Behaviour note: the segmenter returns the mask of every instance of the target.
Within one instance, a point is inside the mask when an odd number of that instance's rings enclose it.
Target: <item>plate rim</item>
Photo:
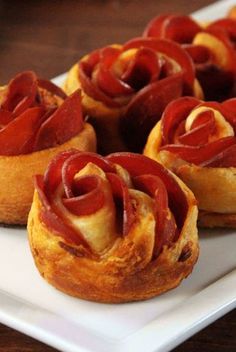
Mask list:
[[[112,350],[114,352],[127,352],[134,350],[137,352],[143,352],[143,347],[148,345],[148,352],[165,352],[169,351],[199,331],[236,307],[236,293],[233,294],[236,283],[236,269],[230,272],[205,288],[178,305],[161,319],[163,325],[170,324],[173,320],[173,316],[177,317],[183,321],[182,325],[175,326],[175,331],[170,338],[165,334],[157,340],[155,337],[156,330],[160,328],[160,318],[155,319],[129,335],[123,338],[116,338],[105,337],[76,324],[68,319],[30,303],[1,290],[0,291],[0,322],[8,326],[34,338],[63,352],[107,352]],[[220,0],[193,13],[193,17],[197,18],[201,18],[204,13],[222,8],[222,6],[227,7],[236,3],[232,0]],[[65,77],[65,73],[53,78],[53,82],[62,81]],[[216,290],[221,299],[212,299]],[[76,333],[76,338],[70,335],[75,331]],[[70,328],[71,333],[68,333],[68,325]],[[191,315],[188,313],[191,307]],[[44,322],[47,321],[46,328]]]

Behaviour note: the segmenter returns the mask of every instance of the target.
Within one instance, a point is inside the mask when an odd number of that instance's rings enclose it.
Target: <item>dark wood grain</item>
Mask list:
[[[27,69],[34,69],[40,76],[50,78],[65,71],[84,54],[98,47],[115,42],[121,43],[130,38],[141,34],[146,22],[159,13],[177,12],[186,14],[212,3],[212,0],[157,0],[145,1],[141,0],[131,1],[102,1],[54,0],[48,1],[44,0],[10,1],[0,1],[0,21],[1,25],[0,36],[0,84],[7,82],[15,73]],[[233,311],[213,324],[194,336],[173,351],[175,352],[236,352],[236,311]],[[0,324],[0,352],[52,352],[56,350]]]

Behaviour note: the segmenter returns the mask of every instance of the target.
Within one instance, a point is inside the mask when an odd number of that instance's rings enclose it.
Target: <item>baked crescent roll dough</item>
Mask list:
[[[180,113],[180,106],[187,106],[189,98],[182,98],[172,104],[165,112],[161,121],[157,123],[151,132],[144,150],[144,154],[161,163],[180,177],[183,181],[193,192],[198,200],[199,214],[199,225],[206,227],[212,227],[216,226],[225,227],[235,227],[236,201],[236,186],[235,179],[236,175],[235,152],[234,122],[229,117],[231,112],[236,110],[236,99],[228,100],[221,104],[217,103],[212,108],[212,103],[193,102],[192,112],[188,113]],[[202,139],[202,135],[200,123],[194,127],[199,129],[201,136],[195,133],[194,137],[195,141],[189,139],[191,127],[195,120],[199,118],[206,121],[208,117],[214,124],[214,128],[207,138],[204,144],[197,145],[198,136]],[[167,135],[172,136],[165,145],[163,137],[167,119],[175,109],[177,112],[172,115],[173,120],[168,127]],[[177,119],[177,113],[179,120],[172,129],[173,124]],[[185,122],[185,130],[179,126]],[[181,143],[181,141],[192,143],[191,145]],[[178,131],[182,130],[181,135],[177,137]],[[210,128],[209,125],[206,129],[209,133]]]
[[[104,158],[92,153],[62,154],[50,164],[44,177],[37,176],[34,198],[28,221],[29,240],[35,263],[41,275],[52,285],[70,295],[89,300],[115,303],[142,300],[158,295],[177,286],[186,277],[190,274],[197,259],[199,250],[196,223],[198,213],[194,196],[188,188],[175,176],[157,163],[143,156],[129,153],[116,153]]]

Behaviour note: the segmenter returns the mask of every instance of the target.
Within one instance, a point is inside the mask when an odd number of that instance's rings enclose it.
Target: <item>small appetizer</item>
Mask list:
[[[26,224],[33,196],[33,175],[44,172],[51,158],[59,152],[74,147],[84,150],[95,151],[96,140],[93,128],[82,120],[80,92],[76,92],[69,97],[58,87],[49,81],[38,79],[34,72],[28,71],[19,74],[9,82],[9,84],[0,89],[0,168],[1,172],[0,177],[0,222],[8,224]]]
[[[160,117],[166,105],[171,101],[183,95],[191,95],[202,98],[202,91],[195,77],[195,70],[191,59],[179,44],[164,40],[137,38],[122,45],[112,45],[95,51],[85,56],[70,69],[65,84],[65,91],[70,94],[79,87],[82,91],[82,106],[85,114],[89,115],[91,123],[95,126],[98,139],[98,148],[104,153],[128,150],[139,151],[143,149],[148,134]]]
[[[180,177],[193,192],[198,200],[199,212],[199,225],[207,227],[236,227],[236,139],[235,135],[236,129],[236,98],[228,100],[222,103],[212,102],[203,102],[191,97],[183,97],[169,104],[163,113],[162,118],[153,129],[150,134],[147,143],[145,147],[144,154],[160,162]]]
[[[94,153],[88,153],[72,150],[61,153],[52,160],[44,175],[35,176],[35,193],[28,221],[29,240],[35,263],[40,273],[47,281],[58,289],[70,295],[84,299],[102,302],[124,302],[142,300],[158,295],[179,285],[182,280],[190,274],[198,257],[197,212],[196,201],[191,191],[172,173],[156,162],[142,155],[129,153],[117,153],[102,157]]]
[[[206,100],[214,100],[221,101],[227,99],[236,95],[235,85],[236,79],[236,20],[233,16],[217,20],[206,25],[201,25],[189,16],[173,15],[161,15],[153,19],[147,26],[143,34],[146,37],[154,37],[162,39],[168,39],[180,43],[192,58],[194,62],[196,70],[196,76],[200,83]]]

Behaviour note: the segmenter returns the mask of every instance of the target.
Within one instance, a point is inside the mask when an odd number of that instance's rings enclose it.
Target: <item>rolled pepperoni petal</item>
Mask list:
[[[0,126],[1,128],[8,124],[9,123],[14,119],[14,116],[12,112],[5,110],[1,109],[0,112]]]
[[[79,78],[81,82],[82,86],[83,89],[86,94],[96,100],[102,101],[103,102],[109,106],[114,107],[119,107],[120,105],[119,103],[115,101],[110,97],[105,94],[100,88],[93,84],[93,83],[90,78],[87,74],[87,67],[86,62],[81,62],[79,65]]]
[[[234,87],[235,73],[235,53],[229,39],[223,30],[214,28],[208,28],[203,31],[196,34],[191,45],[184,46],[185,50],[189,53],[193,60],[195,65],[197,78],[203,90],[204,94],[206,100],[216,100],[221,101],[232,96]]]
[[[79,171],[85,167],[88,163],[93,163],[97,165],[99,167],[105,172],[114,172],[115,170],[114,166],[107,161],[107,160],[100,156],[94,153],[78,153],[78,152],[70,156],[69,158],[65,156],[65,161],[63,157],[63,165],[61,173],[66,195],[68,198],[72,196],[73,196],[73,192],[72,185],[74,177],[78,171]]]
[[[206,167],[219,168],[223,168],[236,167],[236,141],[233,145],[225,149],[221,152],[214,156],[210,159],[202,163],[201,166]]]
[[[146,84],[151,83],[158,80],[161,70],[162,62],[161,58],[157,58],[156,52],[151,49],[143,47],[139,49],[136,53],[134,57],[130,62],[125,72],[123,73],[122,78],[127,83],[136,90],[138,90],[145,86]]]
[[[195,71],[193,63],[191,59],[187,53],[182,49],[180,45],[174,42],[166,40],[161,40],[153,38],[134,38],[126,43],[123,48],[127,50],[127,49],[143,47],[151,48],[156,51],[163,54],[168,57],[175,61],[179,66],[179,71],[183,72],[184,82],[184,90],[186,94],[193,94],[193,86],[195,75]]]
[[[49,201],[46,194],[45,195],[45,190],[43,180],[43,178],[40,174],[35,177],[35,188],[39,195],[43,208],[40,214],[41,219],[49,226],[54,229],[54,231],[64,238],[70,243],[83,246],[85,250],[86,255],[91,255],[91,250],[86,242],[81,235],[78,230],[76,231],[67,223],[60,218],[54,210]]]
[[[201,26],[195,21],[191,17],[180,15],[165,15],[163,16],[158,16],[151,21],[147,26],[145,30],[143,35],[149,37],[154,37],[162,39],[167,39],[172,40],[179,43],[191,43],[195,35],[201,30]]]
[[[132,204],[131,198],[129,193],[128,188],[124,181],[122,181],[120,177],[117,175],[113,173],[109,173],[108,172],[107,177],[110,183],[113,193],[114,197],[122,200],[123,206],[123,227],[122,225],[123,230],[122,232],[125,237],[130,231],[133,224],[135,220],[135,215],[134,210]]]
[[[79,216],[84,215],[89,215],[99,210],[103,206],[104,202],[104,195],[102,190],[103,184],[101,178],[92,175],[90,176],[85,176],[77,178],[73,183],[73,190],[74,196],[71,198],[63,198],[63,204],[68,210],[74,214]]]
[[[67,96],[63,90],[58,86],[56,85],[52,82],[51,81],[40,78],[38,78],[37,81],[39,87],[44,89],[53,94],[56,95],[64,100]]]
[[[181,159],[186,160],[187,162],[199,165],[207,160],[211,159],[214,156],[220,153],[224,150],[230,146],[234,145],[236,142],[236,138],[234,137],[226,137],[208,144],[206,144],[202,146],[194,147],[196,146],[180,145],[176,145],[174,144],[161,147],[161,150],[165,150],[178,155]]]
[[[209,25],[207,26],[207,30],[210,30],[214,29],[223,31],[228,37],[231,42],[233,47],[236,49],[236,20],[233,18],[224,18],[215,21]]]
[[[157,16],[150,21],[147,25],[143,33],[143,37],[153,37],[163,39],[164,37],[164,31],[163,29],[165,21],[170,17],[172,16],[168,14],[165,14]]]
[[[197,99],[189,97],[182,97],[184,98],[177,99],[169,104],[164,111],[162,118],[161,130],[162,134],[163,144],[168,144],[173,142],[173,137],[174,139],[175,132],[181,122],[186,119],[191,110],[198,105],[199,105],[200,101]]]
[[[234,128],[234,129],[236,133],[236,98],[231,98],[233,99],[229,99],[223,102],[222,105],[223,108],[226,109],[225,115],[227,118],[227,119],[231,124]]]
[[[0,155],[14,155],[25,154],[29,153],[32,149],[33,140],[42,120],[45,113],[45,109],[38,107],[33,107],[35,108],[30,108],[21,114],[2,129],[0,131]]]
[[[213,62],[221,69],[226,71],[235,72],[235,50],[228,36],[225,31],[218,28],[207,28],[205,32],[201,32],[196,35],[193,41],[193,45],[199,45],[204,46],[209,49],[213,56]]]
[[[214,115],[213,113],[210,109],[209,111],[205,111],[198,115],[197,119],[194,122],[190,131],[186,132],[178,137],[178,141],[182,144],[195,146],[198,145],[202,145],[207,143],[209,139],[209,137],[215,130],[215,124]]]
[[[212,65],[213,61],[213,55],[211,51],[206,47],[202,45],[198,45],[188,44],[183,46],[185,50],[186,50],[193,60],[197,71],[199,70],[203,70],[203,69]]]
[[[44,184],[45,190],[48,195],[49,196],[54,193],[59,184],[62,182],[62,168],[64,164],[64,162],[72,156],[78,153],[77,152],[76,150],[68,150],[70,151],[65,151],[55,156],[49,164],[46,171],[45,170],[44,180]]]
[[[145,191],[154,198],[154,207],[156,222],[155,232],[156,234],[156,239],[154,251],[154,257],[157,257],[164,245],[170,244],[174,241],[177,227],[175,220],[173,216],[170,212],[168,205],[168,196],[166,188],[164,184],[160,178],[156,176],[150,175],[143,175],[135,177],[134,181],[136,186],[141,190]]]
[[[37,85],[36,80],[37,78],[34,72],[30,71],[27,71],[19,74],[9,82],[5,96],[1,104],[1,108],[5,110],[10,111],[17,115],[21,113],[26,109],[32,106],[36,97],[37,91]]]
[[[114,63],[120,54],[121,50],[117,48],[113,47],[107,47],[102,49],[100,53],[100,62],[96,69],[94,76],[95,81],[98,87],[107,95],[114,98],[121,95],[131,94],[134,91],[131,87],[113,73],[112,68],[113,63]]]
[[[96,82],[101,90],[106,94],[111,97],[121,96],[126,94],[130,94],[133,93],[133,89],[127,84],[118,78],[114,76],[114,75],[110,70],[106,68],[100,67],[100,68],[96,75]]]
[[[40,127],[38,131],[37,135],[35,139],[34,150],[39,150],[44,149],[58,145],[62,144],[68,140],[73,136],[78,134],[83,128],[84,123],[83,120],[81,108],[81,103],[80,92],[75,92],[74,94],[67,98],[57,110],[47,118]]]

